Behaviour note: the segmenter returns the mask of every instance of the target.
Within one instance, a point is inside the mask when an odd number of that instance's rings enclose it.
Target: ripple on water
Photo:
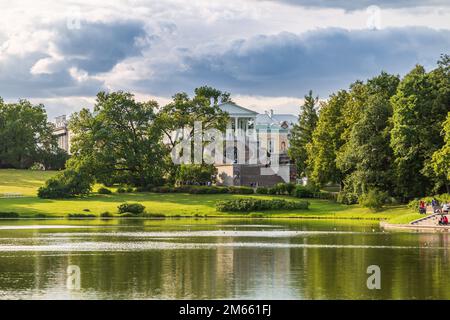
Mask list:
[[[250,231],[230,230],[205,230],[203,231],[174,231],[168,232],[164,231],[158,232],[84,232],[62,233],[55,233],[54,236],[59,237],[65,237],[69,236],[78,237],[103,236],[106,237],[123,237],[146,238],[175,238],[198,237],[248,237],[271,238],[281,238],[298,237],[312,235],[330,235],[337,234],[335,235],[370,234],[378,234],[375,232],[368,233],[364,232],[342,231],[301,231],[279,230]]]
[[[162,242],[144,241],[146,242],[95,242],[87,241],[85,242],[80,242],[56,244],[34,245],[0,245],[0,252],[23,251],[52,252],[72,252],[117,251],[122,251],[129,252],[133,251],[154,250],[187,249],[205,249],[228,248],[306,248],[339,249],[385,249],[402,250],[421,249],[448,250],[444,247],[398,246],[368,245],[345,245],[323,244],[303,244],[281,243],[242,242],[216,243],[184,243]]]

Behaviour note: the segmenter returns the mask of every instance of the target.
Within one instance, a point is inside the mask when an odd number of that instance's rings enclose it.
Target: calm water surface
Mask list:
[[[0,299],[274,299],[394,299],[407,298],[450,299],[450,261],[448,233],[388,232],[379,228],[377,223],[356,224],[349,221],[310,221],[211,219],[185,220],[98,220],[0,221]],[[367,290],[367,268],[370,264],[381,267],[381,290]],[[67,266],[78,266],[80,271],[80,289],[67,287]]]

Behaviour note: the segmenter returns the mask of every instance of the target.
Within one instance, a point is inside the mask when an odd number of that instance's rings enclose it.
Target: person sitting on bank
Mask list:
[[[438,223],[440,224],[438,225],[448,225],[448,219],[446,215],[442,215]]]
[[[419,203],[419,213],[421,214],[425,214],[426,212],[426,205],[424,201],[422,199]]]

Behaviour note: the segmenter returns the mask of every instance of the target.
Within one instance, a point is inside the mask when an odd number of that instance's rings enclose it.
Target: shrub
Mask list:
[[[388,196],[386,192],[379,191],[378,189],[372,189],[367,192],[367,193],[360,196],[359,199],[359,203],[363,206],[369,208],[373,210],[378,210],[382,208],[388,198]]]
[[[267,193],[268,194],[273,195],[277,194],[277,189],[274,187],[270,188],[268,188]]]
[[[124,203],[118,206],[118,210],[120,214],[126,213],[139,214],[144,212],[145,208],[146,207],[139,203]]]
[[[99,194],[112,194],[112,191],[109,189],[104,187],[100,187],[97,192]]]
[[[186,186],[181,186],[173,188],[173,192],[187,193],[194,194],[218,194],[227,193],[229,192],[229,188],[225,187],[209,186],[198,186],[184,185]]]
[[[133,187],[127,187],[126,190],[126,192],[130,193],[134,191]]]
[[[122,187],[120,187],[115,191],[118,193],[126,193],[126,189]]]
[[[68,170],[63,171],[46,181],[45,185],[38,189],[38,197],[43,198],[49,199],[66,198],[74,197],[78,195],[86,195],[90,193],[93,182],[92,178],[89,174],[71,169],[66,169]]]
[[[349,205],[358,203],[358,195],[355,193],[353,193],[342,191],[338,193],[336,201],[340,203]]]
[[[0,212],[0,218],[4,218],[8,219],[13,218],[19,218],[19,214],[15,212]]]
[[[257,188],[256,189],[256,193],[259,194],[268,194],[268,188],[264,187],[259,187]]]
[[[284,186],[287,186],[285,187],[288,194],[292,195],[294,190],[295,190],[296,186],[296,184],[292,183],[288,183]]]
[[[94,218],[97,217],[93,214],[74,213],[69,213],[67,217],[70,219],[71,218]]]
[[[294,190],[293,193],[294,196],[298,198],[313,198],[314,194],[314,192],[311,187],[301,185],[297,185]]]
[[[277,210],[304,210],[308,209],[309,205],[308,201],[288,201],[279,199],[265,200],[256,199],[252,198],[246,199],[238,199],[234,200],[220,201],[216,203],[216,209],[221,212],[249,212],[254,211]]]
[[[100,215],[100,217],[105,218],[109,217],[113,217],[113,214],[107,211],[106,212],[102,212]]]
[[[144,217],[153,218],[162,218],[166,217],[166,215],[161,213],[147,213],[143,215]]]
[[[250,187],[240,186],[233,186],[228,188],[229,189],[229,193],[234,194],[252,194],[254,193],[254,189]]]
[[[152,189],[151,191],[157,193],[167,193],[174,192],[174,188],[173,187],[165,186],[162,186],[153,188]]]
[[[424,201],[425,203],[430,204],[433,199],[436,199],[440,204],[445,203],[449,203],[450,201],[450,195],[449,193],[445,193],[445,194],[438,195],[420,198],[415,198],[417,199],[412,200],[408,203],[408,207],[414,210],[418,210],[420,201]]]
[[[287,191],[286,184],[284,183],[279,183],[274,186],[274,187],[276,190],[276,194],[277,194],[281,195],[286,193]]]
[[[214,165],[208,164],[181,164],[177,171],[176,178],[177,183],[186,183],[190,184],[194,183],[205,184],[209,182],[214,183],[218,170]]]

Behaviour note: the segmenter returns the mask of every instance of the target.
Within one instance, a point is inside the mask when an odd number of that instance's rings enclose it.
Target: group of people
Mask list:
[[[450,207],[450,203],[445,203],[441,206],[437,200],[433,198],[431,202],[431,206],[433,210],[433,213],[437,213],[441,214],[441,216],[439,220],[439,225],[448,225],[449,223],[447,215],[448,215]],[[419,213],[424,214],[426,214],[426,210],[427,204],[425,201],[421,200],[419,203]]]
[[[450,203],[445,203],[441,206],[437,200],[433,198],[431,202],[431,206],[433,210],[433,214],[434,213],[448,214],[450,207]],[[419,213],[424,214],[426,213],[427,204],[425,201],[421,200],[419,202]]]

